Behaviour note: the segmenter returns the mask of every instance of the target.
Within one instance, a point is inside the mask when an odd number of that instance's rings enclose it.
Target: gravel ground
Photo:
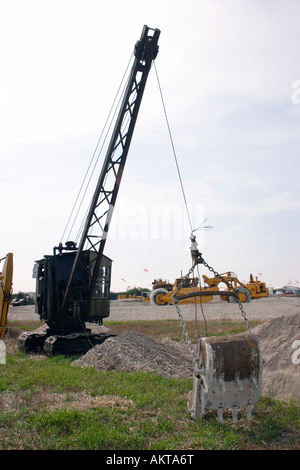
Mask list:
[[[167,306],[155,307],[148,303],[140,301],[121,300],[111,301],[111,308],[110,315],[107,321],[163,320],[166,319],[179,319],[175,307],[172,305]],[[300,311],[300,297],[281,297],[274,296],[265,298],[254,300],[247,304],[243,304],[244,309],[249,320],[266,320],[284,315],[294,314]],[[204,314],[207,320],[214,319],[231,319],[238,320],[242,318],[240,310],[237,304],[233,304],[222,301],[212,301],[203,304],[203,308]],[[34,312],[34,306],[22,306],[18,307],[9,307],[8,320],[38,320],[39,316]],[[195,309],[193,305],[181,305],[180,309],[185,320],[191,320],[195,318]],[[201,315],[200,305],[198,307],[198,315]]]
[[[156,307],[144,302],[116,301],[111,304],[111,313],[109,318],[111,321],[132,320],[149,320],[178,319],[177,311],[173,305]],[[258,319],[265,320],[287,314],[292,314],[300,311],[300,297],[275,297],[275,296],[251,301],[249,304],[243,304],[244,309],[249,320],[254,320]],[[207,320],[224,318],[238,320],[242,318],[240,310],[238,305],[229,303],[222,301],[212,301],[203,304],[203,311]],[[181,305],[180,310],[185,320],[193,320],[195,317],[195,309],[194,305]],[[201,315],[201,310],[198,304],[198,315]]]

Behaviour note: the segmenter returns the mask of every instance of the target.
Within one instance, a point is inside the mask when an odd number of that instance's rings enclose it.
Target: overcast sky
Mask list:
[[[300,61],[300,2],[296,0],[151,0],[111,0],[107,2],[96,0],[0,0],[1,73],[0,78],[0,140],[1,178],[0,259],[8,252],[14,252],[14,291],[35,289],[32,271],[34,261],[52,253],[53,246],[59,243],[79,188],[131,54],[145,24],[161,30],[156,67],[161,85],[193,227],[198,228],[204,222],[214,228],[196,232],[200,250],[207,262],[220,272],[234,271],[242,281],[248,281],[250,273],[272,286],[300,282],[299,240]],[[155,278],[162,277],[172,281],[191,267],[189,248],[190,231],[154,69],[151,69],[126,166],[106,247],[106,255],[113,259],[112,291],[135,286],[150,287]],[[210,274],[201,267],[201,274]]]

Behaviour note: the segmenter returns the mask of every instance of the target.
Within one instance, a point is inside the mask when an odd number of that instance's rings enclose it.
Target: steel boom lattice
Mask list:
[[[102,168],[89,210],[67,286],[65,292],[62,308],[68,300],[72,300],[72,283],[74,274],[84,249],[94,251],[97,255],[95,266],[89,288],[89,297],[92,296],[98,274],[111,219],[133,133],[147,79],[152,63],[158,52],[158,41],[160,30],[152,29],[145,25],[140,39],[135,46],[134,53],[135,57],[113,131]]]

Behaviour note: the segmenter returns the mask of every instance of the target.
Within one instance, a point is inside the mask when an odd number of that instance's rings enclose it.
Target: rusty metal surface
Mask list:
[[[261,392],[261,381],[263,364],[261,351],[258,341],[254,335],[248,331],[247,333],[226,336],[201,338],[199,344],[199,374],[194,376],[193,389],[191,396],[189,411],[194,419],[201,418],[206,410],[217,410],[218,420],[223,421],[223,410],[228,409],[232,410],[232,416],[235,423],[238,419],[238,409],[243,408],[246,412],[248,419],[252,418],[252,411],[254,404],[258,402]]]
[[[254,335],[247,333],[227,336],[202,338],[201,342],[211,345],[214,359],[214,375],[218,377],[222,374],[225,381],[234,381],[237,373],[241,380],[253,376],[258,377],[260,360],[260,353],[257,341]],[[206,350],[200,343],[199,364],[205,367],[207,367]]]

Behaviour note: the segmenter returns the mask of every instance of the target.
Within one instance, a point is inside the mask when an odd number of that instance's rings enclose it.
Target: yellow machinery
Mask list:
[[[152,282],[153,288],[153,290],[160,288],[163,288],[167,290],[168,291],[172,291],[173,289],[173,284],[170,283],[164,279],[158,278],[160,279],[156,279]]]
[[[249,303],[252,299],[256,299],[269,296],[269,292],[265,283],[258,281],[256,276],[255,282],[251,273],[250,277],[250,281],[246,284],[240,282],[234,272],[227,272],[212,278],[203,275],[202,278],[207,286],[199,287],[199,278],[177,278],[173,285],[161,279],[153,281],[153,290],[150,296],[150,302],[155,306],[161,306],[173,303],[172,297],[175,292],[182,298],[179,303],[183,304],[202,303],[212,301],[214,295],[219,295],[222,300],[234,303],[238,302],[245,303]],[[225,283],[227,287],[226,291],[219,290],[219,283]],[[234,292],[238,292],[239,300],[236,295],[230,295]],[[201,296],[196,296],[197,292],[201,292]],[[186,299],[181,297],[186,295]],[[189,296],[192,292],[193,296]],[[178,291],[178,286],[181,289]]]
[[[4,259],[3,257],[0,261],[4,261],[2,272],[0,272],[0,339],[4,339],[7,332],[6,324],[10,298],[12,286],[13,274],[13,253],[8,253]]]
[[[244,286],[250,291],[252,299],[255,299],[269,296],[269,290],[264,282],[258,281],[257,277],[256,276],[254,281],[253,276],[254,275],[250,274],[250,279],[248,283]]]
[[[241,303],[249,302],[253,299],[257,299],[269,296],[269,291],[265,283],[258,281],[257,277],[253,280],[253,276],[251,273],[249,282],[245,284],[240,282],[235,273],[231,272],[228,272],[212,278],[209,278],[205,275],[201,276],[206,284],[207,284],[209,288],[218,288],[219,284],[226,281],[227,289],[228,291],[230,285],[234,288],[239,287],[239,295]],[[232,301],[232,298],[225,295],[220,295],[221,299],[227,301]]]
[[[182,299],[178,302],[181,304],[189,304],[209,302],[213,299],[213,295],[220,294],[220,293],[214,286],[206,288],[200,287],[198,282],[200,278],[196,277],[186,278],[182,277],[176,279],[171,290],[166,282],[166,287],[156,287],[159,286],[163,286],[165,282],[159,280],[153,283],[154,289],[150,295],[150,301],[153,306],[161,306],[173,304],[173,294],[175,293]],[[201,296],[199,296],[199,292],[201,292]]]
[[[142,293],[142,295],[138,295],[132,294],[133,295],[125,294],[119,294],[118,296],[118,300],[134,300],[138,301],[149,302],[149,300],[148,293]]]

